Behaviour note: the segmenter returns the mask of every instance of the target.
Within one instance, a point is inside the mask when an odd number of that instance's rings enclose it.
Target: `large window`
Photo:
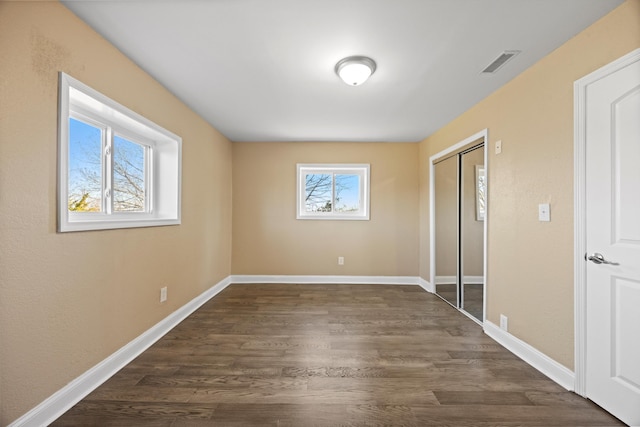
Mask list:
[[[65,74],[60,73],[59,141],[59,209],[58,231],[73,231],[180,224],[180,179],[181,139],[168,131]]]
[[[297,219],[324,219],[369,220],[369,164],[297,164]]]

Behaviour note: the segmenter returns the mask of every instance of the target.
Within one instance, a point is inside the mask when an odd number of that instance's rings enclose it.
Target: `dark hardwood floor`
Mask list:
[[[224,290],[126,367],[57,420],[54,426],[398,426],[616,426],[624,425],[592,403],[566,391],[490,339],[477,324],[435,296],[416,286],[352,285],[235,285]]]

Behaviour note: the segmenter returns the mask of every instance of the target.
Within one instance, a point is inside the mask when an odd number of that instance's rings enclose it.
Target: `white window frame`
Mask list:
[[[296,201],[297,209],[296,218],[306,220],[370,220],[370,164],[297,164],[297,196]],[[357,175],[360,177],[359,199],[359,210],[352,212],[310,212],[306,211],[306,187],[305,178],[308,173],[319,174],[330,174],[334,176],[342,174]],[[334,187],[332,199],[332,206],[335,206],[335,178],[332,181]]]
[[[59,75],[58,154],[58,232],[64,232],[174,225],[181,224],[181,154],[182,142],[181,138],[61,71]],[[102,212],[69,212],[69,117],[106,129],[107,146],[110,147],[114,134],[145,147],[145,212],[113,212],[111,208],[112,204],[112,168],[108,165],[102,169],[108,174],[103,179]],[[104,162],[109,155],[102,153]]]

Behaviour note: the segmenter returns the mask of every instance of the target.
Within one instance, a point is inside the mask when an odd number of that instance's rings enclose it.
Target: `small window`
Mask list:
[[[324,219],[369,220],[369,164],[297,164],[297,219]]]
[[[60,73],[59,184],[59,215],[58,228],[60,232],[73,231],[180,224],[180,179],[181,139],[173,134],[65,74]]]

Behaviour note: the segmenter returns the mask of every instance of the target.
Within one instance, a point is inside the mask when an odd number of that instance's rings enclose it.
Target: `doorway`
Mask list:
[[[485,141],[487,135],[485,130],[431,157],[430,162],[431,192],[431,279],[437,295],[466,314],[478,323],[484,322],[485,312],[485,288],[486,206],[487,194]]]

